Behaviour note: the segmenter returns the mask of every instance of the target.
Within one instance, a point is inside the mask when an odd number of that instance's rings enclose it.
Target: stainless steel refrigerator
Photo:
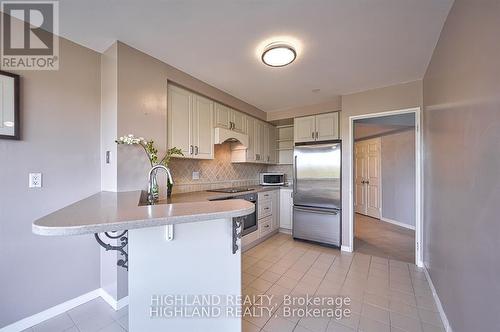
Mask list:
[[[330,141],[318,143],[296,143],[294,150],[294,197],[293,220],[293,238],[307,240],[340,247],[341,243],[341,141]]]

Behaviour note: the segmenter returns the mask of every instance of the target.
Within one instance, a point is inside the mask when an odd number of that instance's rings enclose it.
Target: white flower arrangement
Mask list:
[[[122,136],[116,140],[116,143],[121,144],[133,145],[138,144],[147,144],[143,137],[135,138],[135,136],[131,134],[130,134],[126,136]]]
[[[130,135],[122,136],[115,140],[116,144],[134,145],[138,145],[142,147],[147,155],[149,160],[152,167],[159,164],[163,165],[167,167],[170,160],[173,155],[184,156],[181,150],[175,147],[168,149],[164,157],[158,162],[158,150],[154,146],[154,141],[152,140],[148,141],[141,137],[136,138],[133,134],[128,134]]]

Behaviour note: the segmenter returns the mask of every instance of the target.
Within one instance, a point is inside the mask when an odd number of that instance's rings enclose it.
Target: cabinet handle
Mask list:
[[[270,226],[268,225],[263,226],[266,228],[267,228]]]
[[[189,152],[190,155],[194,154],[193,153],[193,145],[190,145]]]
[[[195,146],[195,155],[198,155],[199,150],[198,146]]]
[[[315,132],[312,132],[312,139],[316,138],[315,137]]]
[[[265,208],[263,209],[265,210],[269,210],[271,208],[267,207]]]
[[[318,136],[318,132],[316,132],[316,139],[318,139],[319,135]]]

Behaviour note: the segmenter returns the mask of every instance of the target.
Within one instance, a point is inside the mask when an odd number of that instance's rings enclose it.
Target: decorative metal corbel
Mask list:
[[[243,225],[243,221],[244,217],[236,217],[238,218],[233,218],[232,229],[232,253],[235,254],[239,248],[237,242],[237,240],[241,238],[242,233],[240,230],[238,233],[238,229]]]
[[[119,252],[125,258],[117,260],[117,265],[124,268],[128,271],[128,254],[125,248],[128,244],[128,234],[127,230],[123,231],[124,232],[114,235],[109,233],[118,233],[116,232],[104,232],[104,235],[108,238],[114,240],[119,239],[120,243],[119,245],[112,245],[103,241],[100,237],[101,234],[95,233],[95,238],[98,243],[107,251],[113,250]]]

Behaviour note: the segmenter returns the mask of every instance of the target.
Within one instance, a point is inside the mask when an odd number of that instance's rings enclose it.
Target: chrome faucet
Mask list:
[[[166,166],[162,165],[157,165],[153,167],[152,167],[150,171],[149,170],[148,192],[148,200],[151,204],[152,203],[158,200],[159,196],[156,176],[159,169],[164,169],[167,174],[168,180],[172,185],[173,183],[173,179],[170,170]]]

